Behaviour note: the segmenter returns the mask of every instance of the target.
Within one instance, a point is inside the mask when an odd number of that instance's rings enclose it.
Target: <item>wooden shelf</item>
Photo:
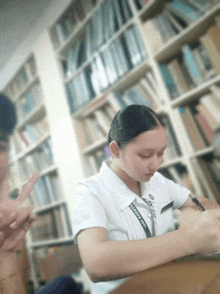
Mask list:
[[[86,155],[94,151],[108,143],[108,142],[107,138],[103,138],[103,139],[96,142],[92,144],[85,148],[82,152],[83,155]]]
[[[206,94],[210,92],[209,87],[210,87],[215,84],[220,82],[220,76],[217,76],[209,81],[205,82],[199,86],[182,95],[178,98],[172,101],[171,104],[171,105],[173,108],[184,105],[193,101],[197,99],[202,95]]]
[[[178,164],[183,164],[184,160],[183,161],[183,157],[176,157],[178,158],[170,159],[161,164],[160,169],[164,169],[171,166]]]
[[[45,141],[50,137],[50,133],[48,133],[44,136],[41,139],[35,143],[31,144],[30,146],[26,148],[27,149],[15,156],[15,158],[9,163],[12,164],[22,158],[26,156],[27,154],[32,152],[32,151],[40,146]]]
[[[194,152],[191,156],[190,154],[190,158],[193,158],[202,156],[213,152],[213,147],[211,146],[209,147],[208,147],[204,149]]]
[[[64,200],[60,200],[58,201],[57,201],[53,203],[51,203],[42,207],[40,207],[36,209],[33,210],[33,213],[38,214],[36,213],[41,213],[48,210],[52,209],[58,206],[60,206],[66,203],[66,201]]]
[[[196,21],[190,25],[187,29],[183,30],[183,32],[174,37],[169,41],[160,49],[154,53],[154,57],[158,62],[162,62],[167,60],[179,52],[181,48],[185,43],[189,43],[193,41],[203,34],[213,20],[214,16],[216,16],[220,11],[220,4],[219,4],[214,7],[197,21]]]
[[[46,111],[45,108],[45,104],[44,102],[40,102],[42,103],[40,104],[33,109],[25,118],[22,122],[20,122],[16,128],[16,130],[21,129],[27,124],[30,123],[34,122],[33,121],[38,119],[45,115]]]

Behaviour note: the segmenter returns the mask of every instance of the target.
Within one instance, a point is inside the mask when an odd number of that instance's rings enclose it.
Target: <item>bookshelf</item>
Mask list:
[[[39,288],[40,282],[44,280],[39,267],[39,260],[46,256],[55,248],[57,249],[63,246],[67,246],[73,243],[70,215],[68,209],[68,203],[65,197],[60,175],[59,166],[54,157],[54,149],[52,144],[53,130],[48,120],[48,113],[44,95],[43,86],[40,78],[35,54],[31,54],[5,88],[4,91],[16,105],[18,120],[15,130],[10,138],[9,170],[10,172],[10,197],[16,198],[23,186],[35,172],[40,172],[40,177],[25,205],[29,205],[33,208],[33,212],[37,214],[39,218],[33,225],[27,235],[27,247],[29,255],[31,273],[29,279],[33,281],[36,289]]]
[[[215,117],[212,125],[204,127],[204,120],[205,104],[213,114],[213,106],[217,104],[219,99],[219,59],[214,62],[211,52],[216,41],[210,47],[206,44],[208,38],[219,30],[219,21],[220,7],[218,1],[177,1],[144,1],[132,0],[126,1],[97,1],[89,13],[68,36],[59,47],[55,42],[53,36],[55,23],[50,32],[58,63],[62,69],[63,83],[67,90],[67,99],[75,130],[81,152],[80,156],[84,167],[84,175],[89,176],[98,172],[102,160],[107,157],[107,134],[110,127],[110,122],[116,111],[132,103],[142,103],[152,107],[165,121],[168,126],[168,146],[161,172],[165,172],[176,181],[182,184],[181,175],[184,175],[184,183],[196,194],[207,196],[217,202],[219,198],[217,190],[213,193],[211,188],[204,189],[200,181],[206,176],[195,168],[204,156],[207,157],[212,151],[211,145],[213,138],[213,132],[219,122],[217,118],[219,108],[215,108]],[[127,34],[130,36],[129,53],[124,42],[124,56],[121,56],[119,42],[117,52],[120,59],[113,64],[111,59],[115,57],[115,52],[112,45],[117,39],[122,40]],[[92,52],[91,47],[92,24],[95,18],[100,23],[100,13],[104,29],[96,34],[98,39]],[[109,7],[109,38],[106,37],[105,22],[105,6]],[[129,59],[130,65],[124,72],[117,69],[117,63],[124,65],[124,58]],[[84,45],[84,57],[77,53],[81,41]],[[81,90],[81,98],[76,92],[85,87],[89,89],[87,94]],[[93,66],[98,57],[100,57],[98,71]],[[116,2],[121,5],[120,13],[115,10]],[[192,122],[197,131],[194,135],[190,133],[192,129]],[[139,41],[135,40],[132,30],[138,35]],[[93,79],[89,76],[88,72],[93,73]],[[81,76],[85,73],[84,82]],[[188,118],[184,117],[187,110]],[[187,123],[190,116],[191,124]],[[100,87],[96,86],[99,80]],[[71,52],[76,52],[73,57]],[[77,98],[80,102],[77,106]],[[214,180],[209,177],[210,182]]]
[[[73,210],[76,201],[75,192],[77,183],[84,178],[97,173],[103,160],[109,156],[107,149],[107,136],[112,118],[117,111],[130,104],[144,104],[154,109],[167,126],[168,146],[160,170],[162,174],[187,187],[195,194],[205,196],[219,203],[219,164],[213,157],[212,141],[215,128],[219,124],[220,96],[220,44],[214,35],[220,35],[220,5],[217,0],[174,0],[170,1],[160,0],[98,0],[80,1],[69,1],[68,6],[55,16],[52,24],[44,30],[32,49],[33,52],[19,68],[4,90],[19,107],[19,100],[27,113],[21,117],[14,135],[20,142],[12,148],[11,165],[12,180],[11,187],[11,195],[15,195],[25,182],[25,178],[19,178],[16,171],[26,161],[30,164],[32,155],[37,157],[49,142],[52,152],[53,163],[40,168],[42,182],[48,183],[57,176],[60,182],[62,198],[44,198],[40,205],[32,194],[29,201],[37,214],[48,216],[38,226],[33,226],[35,242],[29,233],[27,237],[30,260],[32,267],[32,278],[37,289],[42,278],[40,267],[34,268],[41,258],[73,243],[70,230]],[[53,231],[51,211],[58,217],[60,207],[67,207],[60,214],[68,216],[65,229],[57,228],[61,232],[67,232],[68,237],[64,234],[52,239],[46,232]],[[27,132],[27,126],[36,124],[45,126],[46,130],[36,141],[27,143],[24,139]],[[23,98],[30,91],[36,88],[40,84],[41,93],[37,95],[36,105],[32,108]],[[22,73],[25,69],[29,74],[29,78],[19,90],[17,80],[22,80]],[[48,230],[44,230],[44,241],[39,236],[39,227],[47,224]]]

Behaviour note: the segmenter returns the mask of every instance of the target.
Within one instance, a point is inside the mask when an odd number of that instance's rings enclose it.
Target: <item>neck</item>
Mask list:
[[[110,168],[127,186],[132,192],[141,197],[141,193],[140,182],[132,178],[125,172],[121,169],[119,168],[118,164],[113,161],[115,160],[113,160],[110,166]]]

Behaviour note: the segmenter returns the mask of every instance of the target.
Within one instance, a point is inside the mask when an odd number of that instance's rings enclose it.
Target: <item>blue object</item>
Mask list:
[[[73,294],[81,294],[82,292],[79,288],[76,283],[71,276],[61,276],[56,278],[44,286],[38,291],[37,290],[36,294]]]

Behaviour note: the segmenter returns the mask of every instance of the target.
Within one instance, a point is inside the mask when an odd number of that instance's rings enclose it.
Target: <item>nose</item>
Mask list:
[[[151,157],[151,159],[148,165],[148,167],[150,174],[152,171],[152,173],[156,172],[159,168],[161,164],[163,159],[160,159],[162,158],[157,156],[157,155],[153,155],[155,156]]]

